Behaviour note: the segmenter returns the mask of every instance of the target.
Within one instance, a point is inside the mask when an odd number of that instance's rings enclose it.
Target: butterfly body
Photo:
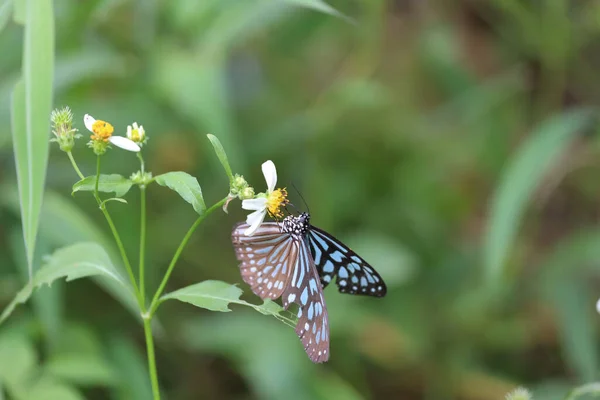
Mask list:
[[[385,295],[386,289],[381,278],[370,265],[351,250],[328,233],[311,225],[309,213],[302,213],[298,216],[286,216],[281,223],[273,222],[263,223],[252,237],[243,234],[249,225],[241,223],[235,226],[232,233],[232,240],[240,266],[242,277],[246,283],[250,285],[254,293],[263,299],[275,299],[281,297],[285,310],[292,302],[298,305],[298,321],[296,332],[300,338],[309,357],[314,362],[325,362],[329,357],[329,328],[328,315],[322,290],[336,277],[339,290],[344,293],[369,295],[379,297]]]

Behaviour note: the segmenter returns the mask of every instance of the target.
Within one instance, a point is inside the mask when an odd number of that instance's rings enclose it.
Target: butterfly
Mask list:
[[[235,225],[232,234],[232,240],[237,259],[241,262],[240,267],[242,278],[261,299],[273,299],[282,298],[283,307],[287,310],[292,302],[298,305],[298,322],[295,330],[302,342],[306,353],[313,362],[318,363],[327,361],[329,357],[329,323],[323,290],[335,277],[339,292],[380,297],[386,295],[386,286],[379,274],[362,258],[330,234],[310,224],[310,215],[302,212],[299,216],[290,215],[285,217],[282,222],[267,222],[262,224],[252,236],[245,236],[244,232],[249,226],[243,222]]]

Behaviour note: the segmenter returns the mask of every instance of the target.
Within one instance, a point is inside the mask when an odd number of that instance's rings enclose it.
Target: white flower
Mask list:
[[[84,119],[84,123],[86,128],[94,134],[91,137],[92,141],[100,141],[109,142],[118,147],[129,151],[136,152],[140,152],[140,146],[133,141],[125,137],[117,136],[113,136],[114,128],[110,123],[101,120],[97,120],[88,114],[85,114]]]
[[[139,143],[144,143],[145,139],[145,131],[142,125],[138,126],[137,122],[134,122],[133,125],[128,125],[126,134],[128,138],[134,142]]]
[[[263,194],[259,194],[257,198],[242,200],[242,208],[246,210],[252,210],[253,212],[247,216],[246,223],[251,226],[244,231],[245,236],[252,236],[263,222],[268,211],[271,216],[281,218],[283,214],[280,209],[283,205],[287,204],[287,193],[285,189],[275,189],[277,181],[277,174],[275,165],[270,159],[262,164],[262,169],[267,185],[267,191]]]

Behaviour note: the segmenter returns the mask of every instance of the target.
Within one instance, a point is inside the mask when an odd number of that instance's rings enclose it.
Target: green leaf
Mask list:
[[[496,282],[501,277],[510,248],[515,239],[525,209],[537,186],[549,169],[576,136],[575,135],[590,119],[591,113],[584,111],[576,111],[562,114],[547,121],[539,126],[519,149],[505,170],[490,205],[490,214],[484,246],[484,267],[488,283]]]
[[[116,201],[122,203],[127,204],[127,201],[124,199],[120,198],[116,197],[118,198],[110,198],[105,200],[101,202],[101,207],[105,205],[108,202],[112,201]]]
[[[228,307],[230,303],[238,304],[248,306],[266,315],[271,315],[294,328],[296,321],[291,317],[285,317],[280,313],[285,310],[274,302],[267,300],[261,305],[255,305],[239,299],[243,291],[236,286],[222,281],[209,280],[189,286],[163,296],[161,302],[166,300],[173,299],[188,303],[203,308],[213,311],[227,312],[232,310]]]
[[[98,186],[98,191],[107,193],[114,192],[117,197],[122,197],[129,191],[133,184],[132,181],[118,174],[111,174],[109,175],[101,174]],[[74,184],[72,190],[72,194],[79,191],[95,191],[96,176],[89,176]]]
[[[11,0],[5,0],[3,4],[0,4],[0,32],[4,29],[10,19],[11,16],[13,11],[13,1]]]
[[[596,376],[598,368],[597,361],[598,347],[596,343],[596,336],[597,330],[593,322],[597,316],[590,304],[594,304],[596,298],[590,294],[589,287],[582,281],[571,278],[567,278],[556,288],[551,299],[557,312],[557,319],[562,348],[567,362],[583,382],[593,380]]]
[[[581,381],[590,381],[594,379],[597,371],[597,327],[593,322],[597,315],[590,305],[594,303],[586,277],[598,273],[598,260],[600,260],[600,230],[594,229],[579,232],[572,234],[555,246],[552,252],[546,259],[539,269],[540,273],[539,285],[546,303],[552,304],[556,310],[557,323],[560,341],[565,360]]]
[[[21,215],[30,279],[33,273],[33,257],[43,196],[48,155],[50,126],[49,117],[51,111],[54,56],[54,21],[52,0],[27,0],[26,5],[22,79],[15,87],[12,107],[13,143],[15,156],[21,208]]]
[[[155,180],[160,186],[165,186],[177,192],[186,202],[190,203],[198,214],[202,215],[206,209],[200,186],[196,178],[184,172],[178,171],[176,172],[171,172],[156,176]]]
[[[231,168],[229,164],[227,156],[223,147],[221,143],[217,137],[209,133],[207,136],[211,143],[219,160],[225,171],[231,183],[233,179],[233,176]]]
[[[595,382],[593,383],[586,384],[572,390],[566,398],[565,400],[575,400],[585,395],[594,395],[594,397],[600,396],[600,383]]]
[[[101,276],[119,284],[124,291],[128,291],[131,296],[133,296],[132,290],[127,282],[114,267],[104,249],[97,244],[93,243],[79,243],[58,250],[48,259],[47,263],[40,268],[35,274],[32,281],[20,291],[13,300],[6,308],[0,316],[0,324],[8,318],[18,304],[24,303],[28,300],[32,293],[33,289],[38,288],[45,284],[49,285],[54,281],[61,278],[66,278],[67,282],[77,279],[92,276]]]
[[[32,297],[33,308],[36,313],[43,331],[43,336],[47,343],[47,350],[52,351],[63,333],[62,324],[63,324],[64,292],[62,282],[58,282],[51,288],[45,287],[38,290]],[[20,270],[23,284],[28,282],[28,277],[27,264],[22,237],[22,233],[20,229],[16,227],[11,232],[9,238],[9,246],[14,259]],[[42,235],[40,230],[37,247],[38,250],[34,257],[34,265],[42,265],[42,255],[51,253],[52,247],[48,242],[47,238]],[[40,220],[42,227],[43,216]]]
[[[47,373],[52,376],[64,381],[79,385],[90,386],[110,386],[114,385],[117,379],[110,365],[100,357],[88,354],[78,354],[70,353],[68,354],[61,354],[53,357],[48,361],[44,367]]]

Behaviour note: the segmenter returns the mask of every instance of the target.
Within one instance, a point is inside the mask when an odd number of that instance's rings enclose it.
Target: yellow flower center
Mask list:
[[[131,134],[131,140],[133,140],[135,142],[140,142],[141,140],[141,136],[139,130],[140,129],[132,129]]]
[[[281,189],[277,189],[270,193],[267,198],[267,209],[269,214],[274,218],[283,218],[283,213],[281,208],[285,206],[289,201],[287,198],[287,192],[285,188]]]
[[[108,142],[108,140],[112,135],[114,131],[113,127],[110,123],[100,120],[96,120],[92,126],[93,135],[91,135],[91,140],[96,141],[101,141]]]

